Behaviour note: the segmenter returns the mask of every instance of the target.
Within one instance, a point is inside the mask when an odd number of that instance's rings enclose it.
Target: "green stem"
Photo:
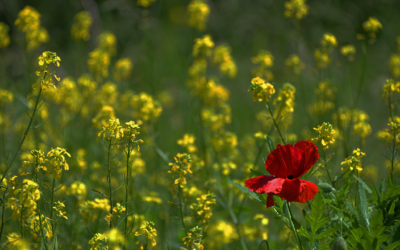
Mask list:
[[[334,188],[334,184],[335,184],[333,181],[329,172],[327,164],[326,159],[325,149],[323,149],[324,165],[324,167],[326,171],[330,181]]]
[[[109,144],[107,145],[108,149],[108,156],[107,154],[108,160],[108,172],[107,181],[109,184],[109,192],[110,210],[110,215],[112,215],[113,203],[112,189],[111,180],[111,150],[112,138],[109,139]],[[112,219],[110,219],[110,229],[112,229]]]
[[[179,209],[182,225],[184,229],[185,233],[185,235],[188,235],[186,227],[184,220],[183,213],[183,205],[181,195],[183,194],[181,193],[182,191],[180,184],[178,184],[178,189],[179,205]]]
[[[284,145],[286,145],[286,142],[282,134],[276,121],[271,108],[268,100],[267,102],[267,106],[271,116],[273,120],[274,124],[277,129],[280,136]]]
[[[359,99],[361,95],[362,90],[365,80],[364,82],[365,77],[365,73],[367,64],[368,48],[367,39],[364,44],[363,51],[364,56],[363,61],[362,69],[361,73],[360,80],[358,88],[358,92],[354,101],[353,105],[353,109],[357,109],[356,108],[358,104]]]
[[[2,217],[1,221],[0,236],[0,243],[1,241],[3,231],[4,223],[6,222],[4,222],[5,206],[6,206],[4,201],[5,199],[6,194],[8,190],[7,186],[5,189],[6,189],[3,194],[2,201]]]
[[[54,225],[53,221],[54,209],[53,210],[54,196],[55,180],[54,176],[53,178],[52,187],[51,192],[52,190],[51,197],[51,204],[50,202],[51,208],[51,216],[50,216],[52,223],[51,222],[53,234],[54,236],[54,227],[53,223]]]
[[[287,202],[287,206],[289,211],[291,224],[292,228],[292,230],[296,239],[297,243],[298,241],[299,246],[299,250],[303,250],[303,247],[299,236],[294,226],[292,218],[293,218],[293,216],[290,206],[289,202]]]
[[[126,207],[125,214],[124,233],[125,237],[124,246],[124,250],[126,249],[127,239],[128,220],[128,194],[130,173],[129,168],[129,161],[131,153],[131,141],[129,138],[128,145],[127,157],[126,168],[126,180],[125,184],[126,188],[125,193],[125,209]]]

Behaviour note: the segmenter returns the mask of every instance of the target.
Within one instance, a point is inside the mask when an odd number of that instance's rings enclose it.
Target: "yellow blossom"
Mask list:
[[[258,77],[254,78],[253,78],[251,82],[252,86],[250,87],[248,91],[252,91],[253,92],[252,95],[255,102],[258,101],[262,102],[260,101],[268,102],[268,100],[275,92],[274,86],[272,84],[268,83],[267,83],[262,79]]]
[[[324,150],[328,149],[329,148],[329,144],[331,144],[335,142],[335,138],[334,137],[335,131],[330,123],[328,123],[324,122],[324,123],[316,128],[313,129],[318,132],[318,136],[316,138],[312,138],[312,141],[321,142],[322,145]]]
[[[306,0],[291,0],[286,2],[285,3],[285,11],[284,13],[285,17],[289,18],[293,18],[299,20],[303,18],[308,14],[309,10],[308,4],[307,6],[306,4]]]
[[[71,35],[74,40],[81,40],[88,41],[90,38],[90,28],[92,24],[93,20],[91,15],[89,12],[85,11],[81,11],[74,16],[74,23],[72,24],[71,31]]]
[[[197,29],[198,30],[204,30],[206,26],[206,24],[210,10],[207,4],[202,0],[192,0],[187,7],[188,19],[187,21],[189,26],[190,26]]]
[[[2,22],[0,22],[0,48],[8,46],[10,42],[10,38],[8,34],[9,30],[9,29],[8,25]]]
[[[114,80],[118,82],[121,82],[130,78],[133,66],[133,64],[130,58],[120,58],[115,64],[113,74]]]
[[[373,17],[369,17],[369,19],[363,23],[363,29],[368,33],[369,33],[370,38],[374,38],[376,37],[376,33],[383,28],[382,24],[380,22],[377,18]]]

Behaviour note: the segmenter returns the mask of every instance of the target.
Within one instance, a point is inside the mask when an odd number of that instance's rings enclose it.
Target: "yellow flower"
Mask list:
[[[199,38],[195,39],[195,43],[193,47],[193,56],[197,57],[198,56],[211,56],[212,48],[214,47],[214,43],[210,35],[205,35],[203,38]]]
[[[333,34],[327,33],[326,32],[323,36],[323,39],[321,41],[321,45],[328,48],[333,47],[337,47],[337,43],[336,38]]]
[[[96,233],[88,242],[91,247],[90,250],[108,250],[107,239],[108,238],[104,235],[99,233]]]
[[[71,35],[74,40],[81,40],[88,41],[90,38],[90,28],[92,24],[93,20],[91,15],[89,12],[85,11],[81,11],[74,16],[74,23],[72,24],[71,31]]]
[[[174,157],[175,163],[170,163],[167,165],[171,166],[171,170],[167,171],[169,172],[167,173],[172,175],[173,182],[171,182],[170,187],[172,192],[175,192],[174,187],[177,185],[179,185],[181,189],[185,187],[187,182],[186,180],[186,176],[188,173],[192,173],[191,169],[191,165],[190,163],[192,160],[190,155],[186,154],[182,154],[178,153],[176,157]]]
[[[324,123],[316,128],[313,129],[318,132],[318,136],[316,138],[312,138],[312,141],[321,142],[321,146],[322,145],[324,150],[328,149],[329,148],[329,144],[331,144],[335,142],[335,138],[334,137],[335,131],[330,123],[325,123],[324,121]]]
[[[305,65],[301,60],[298,55],[294,54],[291,54],[285,61],[285,65],[291,72],[292,73],[298,76],[305,67]]]
[[[306,0],[292,0],[285,2],[285,11],[284,13],[285,17],[289,18],[293,18],[299,20],[305,17],[308,13],[309,8],[307,4],[306,6]]]
[[[341,161],[341,165],[347,165],[352,171],[355,167],[357,170],[358,171],[362,171],[363,169],[361,163],[361,158],[365,156],[366,154],[362,152],[361,151],[358,147],[357,149],[353,150],[353,154],[347,158],[342,162]],[[343,169],[342,170],[343,172]]]
[[[121,82],[130,78],[133,66],[132,61],[128,58],[120,58],[115,64],[113,73],[114,79],[115,81],[120,82]]]
[[[8,46],[10,42],[10,38],[8,34],[9,30],[9,26],[2,22],[0,22],[0,48]]]
[[[17,25],[19,29],[26,33],[26,32],[30,32],[35,30],[39,28],[40,24],[40,15],[33,7],[29,6],[25,6],[23,10],[21,10],[18,14],[18,18],[15,22],[15,25]]]
[[[190,205],[190,207],[193,211],[198,219],[200,225],[204,225],[208,224],[209,221],[212,216],[212,210],[214,207],[216,203],[215,195],[212,193],[206,193],[208,194],[199,195],[201,196],[197,198],[197,202]]]
[[[0,107],[4,107],[7,104],[9,104],[13,102],[14,98],[13,94],[9,91],[4,89],[0,89]]]
[[[185,246],[189,248],[187,249],[199,250],[203,250],[204,248],[204,247],[201,242],[203,236],[201,235],[202,229],[197,226],[190,230],[187,236],[182,239],[183,241]],[[181,250],[183,249],[186,250],[186,248],[181,248]]]
[[[215,48],[213,62],[220,65],[219,69],[221,73],[227,75],[231,78],[235,77],[237,72],[237,68],[236,65],[231,56],[231,50],[229,46],[225,45],[220,45]]]
[[[157,230],[154,228],[154,224],[155,223],[146,221],[142,223],[139,229],[135,232],[135,236],[142,236],[145,238],[146,246],[149,242],[150,246],[151,247],[157,246],[156,245]],[[142,250],[144,244],[140,244]]]
[[[368,35],[372,38],[374,38],[376,37],[376,33],[383,28],[382,24],[380,22],[377,18],[373,17],[369,17],[369,19],[362,24],[364,30],[370,34]]]
[[[154,2],[156,1],[154,0],[137,0],[137,5],[145,8],[151,7],[149,6]]]
[[[346,57],[347,57],[349,61],[353,61],[356,53],[356,50],[354,45],[346,45],[341,47],[341,54]]]
[[[320,68],[325,68],[329,66],[331,62],[328,52],[320,49],[316,49],[314,53],[314,58],[317,62],[317,66]]]
[[[206,24],[210,11],[210,10],[207,4],[202,0],[192,0],[187,7],[188,19],[187,21],[189,26],[190,26],[197,29],[198,30],[204,30],[206,26]]]
[[[267,83],[262,79],[258,77],[254,78],[253,78],[251,82],[252,86],[250,87],[248,91],[252,91],[253,92],[252,94],[254,101],[254,102],[258,101],[262,102],[260,101],[268,102],[269,98],[275,93],[275,90],[273,85],[269,83]]]

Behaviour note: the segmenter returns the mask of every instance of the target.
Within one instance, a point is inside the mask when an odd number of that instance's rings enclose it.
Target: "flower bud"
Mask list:
[[[337,237],[334,242],[332,246],[332,250],[347,250],[346,242],[344,238],[342,237]]]

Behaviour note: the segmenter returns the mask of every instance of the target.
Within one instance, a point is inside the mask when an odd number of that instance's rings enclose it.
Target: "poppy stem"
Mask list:
[[[272,118],[275,126],[276,127],[281,138],[284,145],[286,145],[286,142],[282,134],[276,121],[271,108],[268,100],[267,102],[267,107]]]
[[[293,220],[293,216],[290,206],[289,202],[287,202],[287,205],[289,213],[290,219],[289,217],[291,224],[293,233],[294,233],[297,243],[298,241],[299,246],[299,250],[303,250],[303,247],[301,242],[300,237],[297,232],[296,228],[294,226]]]

